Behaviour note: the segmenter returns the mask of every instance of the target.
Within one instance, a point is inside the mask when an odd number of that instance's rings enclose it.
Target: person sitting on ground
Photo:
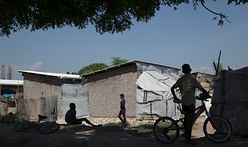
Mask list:
[[[96,125],[90,122],[87,118],[83,118],[77,119],[76,116],[76,107],[75,103],[70,103],[69,105],[70,109],[66,112],[65,117],[65,119],[66,123],[71,125],[76,124],[82,124],[82,121],[84,121],[88,124],[94,127],[99,127],[103,125]]]

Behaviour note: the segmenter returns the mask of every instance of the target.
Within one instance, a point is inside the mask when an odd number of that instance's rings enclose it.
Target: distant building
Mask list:
[[[9,94],[7,95],[13,95],[14,98],[20,98],[18,94],[21,93],[23,93],[23,81],[21,80],[8,80],[0,79],[0,94],[1,96]]]
[[[21,80],[6,80],[0,79],[0,100],[1,98],[0,105],[0,115],[5,115],[11,112],[14,113],[18,112],[17,111],[16,102],[17,99],[22,99],[23,97],[23,81]]]
[[[10,80],[12,79],[12,69],[11,65],[2,65],[1,68],[1,79],[5,79]]]

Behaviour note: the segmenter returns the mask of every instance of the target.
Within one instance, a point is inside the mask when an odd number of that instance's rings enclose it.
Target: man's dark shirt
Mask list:
[[[67,111],[65,117],[65,121],[69,124],[74,124],[75,123],[77,119],[76,118],[76,111],[72,109],[71,109]]]

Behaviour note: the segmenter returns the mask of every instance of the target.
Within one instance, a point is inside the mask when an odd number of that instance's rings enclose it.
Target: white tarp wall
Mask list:
[[[138,118],[151,118],[151,117],[156,119],[159,116],[163,116],[176,117],[180,115],[180,113],[177,109],[176,106],[177,106],[173,101],[173,97],[170,91],[171,86],[174,84],[179,77],[178,75],[171,73],[172,74],[166,73],[160,73],[156,71],[144,71],[139,77],[136,82],[137,87],[138,85],[137,91],[136,102],[137,102],[136,106],[137,114],[136,114]]]
[[[76,117],[79,118],[84,118],[89,116],[89,110],[88,93],[88,87],[86,83],[86,85],[78,84],[63,84],[62,87],[62,96],[60,108],[60,116],[65,116],[65,114],[69,109],[69,104],[71,103],[75,103],[76,105]]]

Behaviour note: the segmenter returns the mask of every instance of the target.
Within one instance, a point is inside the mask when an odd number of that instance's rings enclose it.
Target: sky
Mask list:
[[[8,37],[0,37],[0,65],[7,64],[12,66],[13,79],[22,79],[21,74],[16,70],[29,70],[64,73],[69,72],[77,72],[83,67],[93,63],[102,63],[111,64],[112,57],[119,57],[131,61],[136,60],[180,68],[182,64],[187,63],[191,65],[194,72],[195,71],[210,73],[214,73],[213,61],[217,61],[220,49],[222,51],[221,62],[224,68],[230,67],[236,69],[248,66],[248,61],[247,57],[248,53],[248,20],[246,16],[248,13],[248,4],[239,6],[227,5],[223,2],[207,3],[208,7],[218,12],[222,12],[228,16],[231,23],[225,22],[223,27],[217,26],[217,21],[213,20],[214,15],[199,6],[196,10],[190,5],[180,5],[177,10],[166,7],[162,7],[151,20],[146,23],[141,22],[139,23],[135,22],[131,29],[124,32],[115,34],[105,33],[102,35],[96,32],[94,26],[89,26],[83,30],[78,30],[77,28],[67,27],[60,29],[50,29],[46,31],[41,30],[33,32],[29,30],[22,30],[12,34]]]

